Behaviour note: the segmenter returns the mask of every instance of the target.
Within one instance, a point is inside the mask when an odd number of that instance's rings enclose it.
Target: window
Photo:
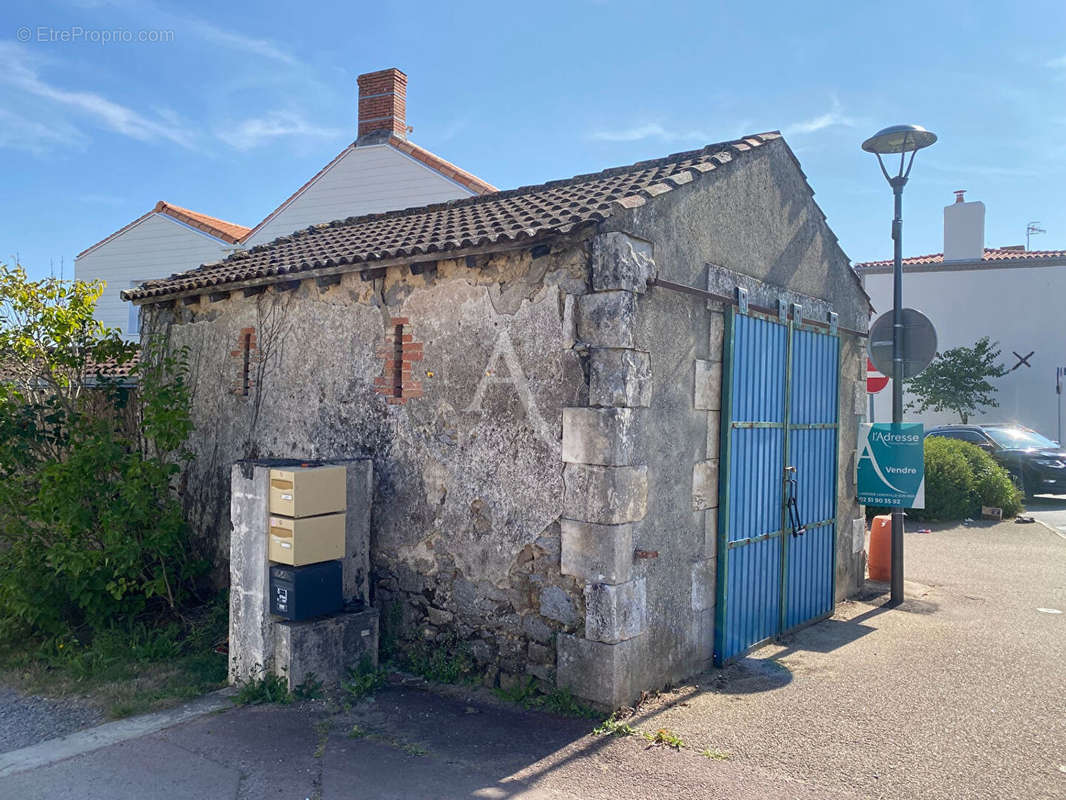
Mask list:
[[[130,302],[128,304],[128,319],[126,327],[123,332],[126,339],[135,339],[139,338],[141,332],[140,323],[140,306]],[[140,280],[129,282],[129,288],[134,288],[144,282]]]

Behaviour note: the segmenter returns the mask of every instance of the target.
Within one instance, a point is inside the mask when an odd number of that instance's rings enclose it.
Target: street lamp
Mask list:
[[[882,130],[862,143],[862,150],[876,154],[883,174],[894,191],[894,217],[892,227],[892,236],[894,244],[893,283],[893,318],[892,423],[902,423],[903,401],[903,316],[902,293],[902,194],[910,173],[916,152],[935,143],[938,136],[922,127],[914,125],[895,125]],[[903,602],[903,509],[893,507],[891,525],[891,594],[890,605],[895,606]],[[899,170],[893,177],[886,168],[881,155],[900,155]]]

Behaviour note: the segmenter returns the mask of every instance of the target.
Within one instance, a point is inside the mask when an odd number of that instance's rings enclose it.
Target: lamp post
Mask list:
[[[918,150],[930,146],[938,140],[936,135],[920,126],[912,125],[895,125],[882,130],[862,143],[862,150],[876,154],[883,174],[894,191],[894,217],[892,227],[892,236],[894,244],[893,281],[893,323],[892,350],[893,358],[892,385],[892,423],[902,423],[903,403],[903,359],[902,250],[902,194]],[[903,509],[893,508],[891,524],[891,594],[890,605],[895,606],[903,602]],[[900,154],[899,170],[894,176],[885,167],[882,155]]]

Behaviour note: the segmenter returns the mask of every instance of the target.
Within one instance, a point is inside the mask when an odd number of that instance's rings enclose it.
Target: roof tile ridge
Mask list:
[[[396,136],[390,136],[386,143],[402,152],[415,158],[430,167],[481,195],[498,192],[498,188],[479,177],[421,146]]]

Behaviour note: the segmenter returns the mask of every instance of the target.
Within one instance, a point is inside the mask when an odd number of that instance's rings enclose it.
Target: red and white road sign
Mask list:
[[[867,377],[866,384],[868,394],[876,394],[883,390],[889,383],[889,378],[876,370],[871,360],[868,357],[867,366]]]

